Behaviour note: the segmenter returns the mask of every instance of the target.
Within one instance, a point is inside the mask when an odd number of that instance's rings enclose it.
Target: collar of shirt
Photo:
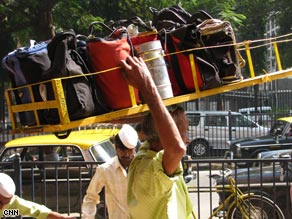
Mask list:
[[[127,176],[127,172],[120,163],[118,158],[119,157],[115,156],[112,161],[112,163],[115,169],[118,170],[116,169],[120,168],[125,176]]]

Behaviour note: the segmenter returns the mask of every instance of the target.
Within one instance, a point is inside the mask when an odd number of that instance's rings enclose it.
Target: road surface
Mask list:
[[[219,199],[217,194],[216,193],[212,193],[210,192],[210,188],[213,184],[213,180],[209,178],[210,172],[211,174],[218,173],[218,171],[196,171],[195,173],[197,174],[196,179],[191,181],[186,185],[191,188],[190,189],[190,196],[193,204],[193,208],[197,217],[197,219],[207,219],[210,217],[212,210],[213,209],[218,206],[218,201]],[[199,188],[199,192],[198,192],[197,188]],[[194,192],[191,191],[196,191]]]

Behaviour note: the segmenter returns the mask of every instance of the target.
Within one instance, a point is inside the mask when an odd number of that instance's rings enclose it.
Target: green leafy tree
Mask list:
[[[3,1],[0,13],[6,18],[1,22],[5,27],[5,31],[12,33],[16,41],[22,44],[24,39],[28,40],[29,39],[33,38],[37,40],[46,40],[54,34],[54,28],[53,23],[52,10],[59,0],[44,0],[40,1],[36,0],[13,0],[9,1]]]
[[[55,6],[52,12],[52,13],[54,20],[55,31],[58,32],[66,30],[73,29],[76,33],[84,35],[88,35],[88,28],[90,23],[94,21],[104,21],[104,20],[101,15],[96,14],[92,14],[91,11],[93,6],[91,5],[93,1],[71,0],[69,1],[61,1],[57,4]],[[105,9],[101,7],[103,6],[99,6],[100,10],[102,11]]]
[[[208,12],[213,16],[221,19],[228,20],[232,23],[240,26],[245,18],[244,14],[239,14],[235,12],[236,6],[236,0],[218,0],[215,5],[213,0],[204,0],[200,1],[192,0],[179,1],[175,0],[139,0],[141,1],[133,0],[115,0],[111,1],[97,0],[93,0],[89,2],[89,7],[88,11],[94,16],[98,16],[103,18],[107,22],[111,20],[127,19],[132,17],[137,16],[141,17],[144,21],[152,20],[152,15],[149,9],[151,7],[158,9],[169,7],[176,4],[179,4],[185,9],[192,14],[199,10],[204,10]]]
[[[291,1],[287,0],[277,0],[279,1],[275,1],[274,12],[275,13],[277,18],[277,22],[280,28],[279,29],[277,34],[280,36],[281,35],[282,35],[292,34],[292,21],[291,23],[292,18],[292,14],[291,12],[292,8]],[[287,68],[292,66],[291,62],[292,56],[292,42],[290,41],[286,41],[285,43],[279,45],[279,49],[280,51],[283,68]],[[288,37],[284,39],[289,39],[291,40],[291,35]]]
[[[256,0],[252,1],[246,0],[237,0],[237,8],[236,13],[245,13],[246,19],[239,28],[237,32],[237,37],[239,41],[257,40],[265,38],[266,26],[268,16],[270,13],[272,0],[263,1],[261,0]],[[253,62],[254,67],[256,75],[258,74],[262,74],[264,69],[266,65],[266,47],[261,47],[263,48],[258,48],[251,51]],[[255,46],[254,44],[249,46]]]
[[[108,22],[111,20],[125,19],[138,16],[147,21],[152,19],[152,15],[148,7],[152,7],[160,9],[166,7],[176,4],[180,4],[188,11],[192,13],[199,9],[204,9],[211,12],[212,16],[226,19],[236,23],[240,24],[244,16],[234,13],[235,0],[231,0],[225,1],[221,0],[214,4],[213,0],[206,0],[198,2],[194,0],[179,1],[175,0],[143,0],[139,1],[135,0],[114,0],[110,1],[98,0],[84,1],[86,0],[68,0],[64,1],[58,0],[3,0],[0,9],[0,13],[1,23],[6,31],[11,33],[18,44],[22,45],[32,38],[38,41],[45,40],[54,36],[55,32],[67,29],[74,29],[77,33],[88,34],[88,25],[93,21],[98,20]]]
[[[205,10],[215,17],[231,21],[236,28],[242,24],[242,20],[244,20],[244,16],[235,11],[236,7],[236,0],[217,0],[215,5],[213,0],[187,0],[183,1],[173,0],[143,0],[139,1],[135,0],[114,0],[110,1],[98,0],[68,0],[64,1],[58,0],[2,0],[0,7],[0,25],[2,34],[0,40],[1,47],[4,52],[1,57],[9,51],[19,46],[23,46],[28,44],[29,39],[34,39],[37,41],[47,40],[53,37],[56,32],[69,29],[73,29],[80,34],[87,35],[89,24],[93,21],[97,21],[108,22],[112,20],[127,19],[136,16],[141,17],[144,21],[148,21],[152,20],[152,15],[149,7],[160,9],[171,6],[175,4],[179,4],[191,13],[201,9]]]
[[[192,0],[188,1],[183,1],[182,5],[192,14],[198,10],[203,10],[209,13],[212,17],[220,19],[229,21],[233,25],[235,30],[237,30],[237,26],[238,27],[242,25],[244,20],[245,20],[245,15],[243,12],[239,12],[235,9],[237,9],[237,1],[235,0],[204,0],[200,1],[196,0]]]

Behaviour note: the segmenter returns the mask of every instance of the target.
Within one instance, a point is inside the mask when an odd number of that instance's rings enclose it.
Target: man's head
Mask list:
[[[137,146],[138,142],[138,137],[137,133],[133,127],[127,124],[124,124],[118,134],[115,136],[115,140],[114,141],[118,157],[120,162],[124,168],[128,168],[135,154],[135,147]]]
[[[145,137],[142,127],[142,123],[138,123],[135,125],[135,129],[138,135],[138,137],[140,141],[140,142],[144,142],[145,141]]]
[[[189,143],[189,139],[187,134],[188,128],[188,120],[182,107],[178,105],[172,105],[174,106],[169,106],[168,109],[179,131],[182,138],[186,145],[190,144]],[[152,117],[149,113],[145,118],[142,125],[143,127],[143,131],[145,135],[145,139],[149,142],[151,148],[152,143],[153,144],[160,144],[160,139],[157,131]]]
[[[0,173],[0,209],[4,208],[2,207],[9,203],[14,194],[16,189],[15,184],[11,177],[8,175],[4,173]]]

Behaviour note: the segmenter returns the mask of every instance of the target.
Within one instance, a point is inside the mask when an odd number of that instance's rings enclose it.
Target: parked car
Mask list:
[[[270,114],[272,110],[271,106],[262,106],[260,107],[255,108],[257,107],[242,108],[237,111],[239,112],[261,125],[266,127],[270,127],[271,118]]]
[[[292,117],[285,117],[277,119],[270,130],[269,134],[261,137],[241,139],[227,142],[228,146],[231,149],[225,153],[225,158],[230,159],[257,158],[258,154],[265,151],[269,151],[283,149],[292,149],[292,136],[290,130],[292,126]]]
[[[194,157],[200,157],[208,155],[213,150],[225,150],[230,148],[226,146],[226,141],[233,139],[238,139],[265,135],[268,133],[269,129],[261,126],[240,113],[236,112],[222,111],[186,111],[186,114],[189,120],[189,138],[192,140],[188,148],[188,154]]]
[[[271,151],[265,151],[258,154],[257,159],[275,159],[288,156],[291,156],[292,152],[292,148],[290,149],[275,150]]]
[[[21,161],[22,187],[22,196],[27,199],[43,204],[52,209],[62,213],[73,212],[80,212],[82,200],[94,171],[97,164],[105,162],[109,159],[116,155],[115,148],[109,139],[118,132],[119,128],[103,128],[101,129],[96,129],[76,131],[72,131],[70,135],[64,139],[57,138],[54,134],[25,137],[9,141],[0,152],[0,169],[13,177],[15,172],[13,160],[19,156]],[[48,156],[46,153],[50,151],[56,154],[52,156],[56,161],[48,160]],[[101,203],[99,213],[103,214],[102,205]]]
[[[291,163],[291,159],[281,159],[273,160],[273,162],[266,166],[261,164],[260,167],[246,168],[242,168],[236,169],[232,171],[232,176],[235,181],[237,189],[238,188],[245,194],[253,194],[266,197],[273,201],[274,203],[278,205],[281,210],[286,218],[292,218],[291,209],[290,188],[290,184],[292,181],[292,175],[291,168],[289,167]],[[216,185],[228,186],[226,177],[223,178],[221,175],[216,177],[213,176]],[[223,202],[228,196],[230,194],[228,188],[225,190],[217,190],[219,197],[220,202]],[[262,217],[265,218],[271,218],[269,217]]]

